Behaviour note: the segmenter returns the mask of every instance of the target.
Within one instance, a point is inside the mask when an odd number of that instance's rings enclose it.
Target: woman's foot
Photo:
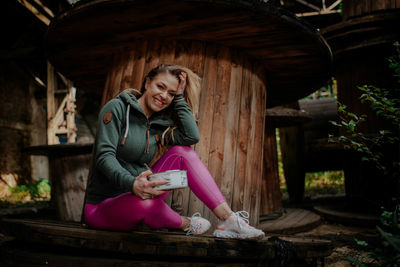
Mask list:
[[[201,213],[197,212],[193,214],[191,218],[187,218],[190,220],[190,226],[183,230],[186,231],[186,235],[190,235],[191,234],[195,235],[199,235],[204,233],[210,228],[211,224],[209,221],[201,217]]]
[[[232,212],[230,216],[224,221],[220,221],[215,230],[213,234],[215,237],[226,238],[237,238],[244,239],[257,238],[261,238],[265,236],[264,232],[249,225],[249,221],[248,220],[249,216],[248,212],[244,211],[240,211],[238,212]]]

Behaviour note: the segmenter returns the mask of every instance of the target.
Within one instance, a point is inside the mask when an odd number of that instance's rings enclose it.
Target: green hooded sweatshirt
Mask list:
[[[149,164],[155,155],[157,146],[157,142],[168,127],[172,127],[174,123],[168,115],[168,109],[173,109],[177,115],[178,127],[173,132],[173,140],[168,144],[173,145],[185,145],[189,146],[198,142],[200,138],[198,128],[192,113],[186,101],[183,100],[183,95],[177,95],[169,108],[165,110],[155,113],[148,119],[134,95],[127,93],[122,93],[107,103],[102,109],[99,115],[97,132],[93,155],[93,159],[92,172],[89,183],[86,203],[95,204],[99,203],[107,198],[114,197],[127,192],[133,192],[133,184],[137,176],[142,172],[146,170],[144,163]],[[124,137],[126,135],[126,142],[122,144]]]

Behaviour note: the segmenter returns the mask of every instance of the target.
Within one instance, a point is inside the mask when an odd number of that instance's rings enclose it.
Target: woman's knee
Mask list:
[[[157,198],[153,198],[155,199],[147,199],[143,200],[140,202],[140,206],[144,213],[145,212],[155,212],[159,211],[162,207],[163,201]]]
[[[197,158],[198,157],[196,152],[189,146],[175,145],[177,146],[173,146],[168,152],[175,154],[178,154],[186,158],[195,157]]]

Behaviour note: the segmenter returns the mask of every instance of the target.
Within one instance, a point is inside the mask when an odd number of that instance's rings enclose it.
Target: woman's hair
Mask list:
[[[198,117],[199,99],[200,87],[200,77],[188,68],[181,66],[177,65],[173,65],[161,64],[150,71],[144,78],[140,92],[142,94],[145,90],[145,86],[147,78],[151,80],[159,74],[162,73],[168,73],[176,77],[179,83],[180,81],[179,75],[183,72],[187,73],[186,83],[186,87],[184,91],[184,99],[188,104],[193,114],[196,121]],[[170,148],[167,144],[173,141],[173,132],[177,125],[173,127],[168,129],[161,137],[161,142],[160,142],[155,156],[152,160],[149,165],[151,166]],[[171,116],[174,117],[174,115]]]
[[[156,76],[161,73],[168,73],[176,77],[179,83],[180,79],[179,75],[183,72],[187,73],[186,83],[186,87],[184,93],[184,97],[196,119],[198,114],[199,97],[200,89],[200,77],[188,68],[182,66],[176,65],[161,64],[151,70],[145,77],[143,81],[141,89],[141,93],[143,93],[145,89],[145,86],[147,78],[151,80]]]

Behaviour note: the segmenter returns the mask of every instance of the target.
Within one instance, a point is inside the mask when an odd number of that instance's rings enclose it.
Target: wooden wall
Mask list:
[[[103,95],[103,104],[124,89],[129,88],[140,89],[144,74],[148,73],[150,69],[162,63],[178,64],[189,67],[202,78],[201,87],[199,119],[199,128],[201,136],[201,140],[194,148],[215,179],[227,201],[234,210],[248,210],[251,216],[250,221],[254,224],[258,223],[260,206],[264,129],[264,124],[266,100],[266,91],[264,70],[257,61],[234,49],[204,42],[194,41],[173,41],[166,43],[155,41],[138,41],[114,56],[114,62],[108,74]],[[215,222],[215,218],[207,208],[191,193],[187,190],[176,190],[172,197],[172,206],[183,215],[190,215],[198,210]]]
[[[400,8],[400,0],[343,0],[343,17],[345,20],[349,18],[357,16],[366,15],[378,11]]]
[[[0,65],[0,151],[2,152],[0,156],[0,172],[1,178],[6,180],[5,183],[0,181],[2,185],[7,184],[16,186],[15,182],[23,183],[29,181],[33,178],[48,178],[48,164],[46,157],[32,156],[22,153],[22,148],[32,145],[42,144],[46,143],[46,115],[43,106],[45,102],[45,95],[40,96],[40,90],[46,90],[34,84],[33,79],[22,65],[12,61],[7,61],[3,60]]]

